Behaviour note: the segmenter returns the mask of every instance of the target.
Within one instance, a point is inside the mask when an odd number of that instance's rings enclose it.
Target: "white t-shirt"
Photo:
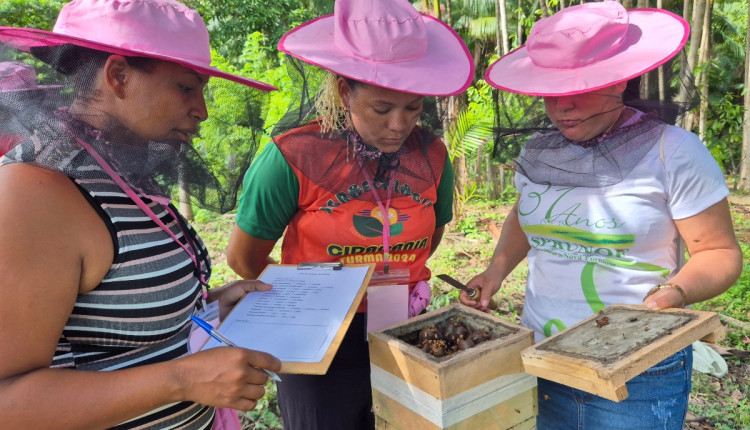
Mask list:
[[[519,194],[519,220],[531,246],[527,259],[529,270],[522,323],[533,330],[537,341],[560,331],[613,304],[640,304],[648,291],[655,285],[671,277],[677,266],[677,231],[672,219],[682,219],[698,214],[727,196],[729,192],[719,166],[696,135],[678,127],[669,126],[664,132],[662,144],[656,143],[635,168],[618,184],[603,188],[539,185],[517,172],[515,179]]]

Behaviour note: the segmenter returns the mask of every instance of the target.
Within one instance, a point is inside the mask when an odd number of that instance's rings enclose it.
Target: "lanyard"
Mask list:
[[[383,222],[383,229],[382,233],[383,239],[383,260],[384,264],[383,269],[384,274],[389,274],[389,264],[390,220],[388,211],[390,207],[392,192],[392,186],[391,181],[396,173],[393,169],[389,172],[386,184],[387,192],[387,199],[384,205],[374,186],[372,177],[363,164],[360,158],[358,158],[360,166],[363,172],[382,214]]]
[[[77,137],[79,143],[95,160],[110,177],[143,212],[144,212],[163,230],[186,252],[192,261],[196,269],[197,276],[201,285],[202,293],[202,304],[205,309],[207,294],[206,288],[207,284],[205,274],[201,269],[200,263],[198,259],[197,246],[193,244],[191,240],[183,228],[177,216],[169,207],[169,199],[162,196],[146,196],[164,207],[169,214],[174,218],[188,243],[189,247],[183,244],[176,236],[156,215],[152,210],[112,168],[88,143]]]

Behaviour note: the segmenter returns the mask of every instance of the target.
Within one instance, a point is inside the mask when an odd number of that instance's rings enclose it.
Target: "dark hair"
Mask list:
[[[98,70],[103,68],[106,61],[112,53],[71,44],[65,44],[51,47],[34,47],[30,49],[31,54],[48,64],[58,72],[71,78],[77,95],[86,95],[92,93],[95,80]],[[151,72],[160,60],[146,57],[124,56],[129,66],[147,73]]]
[[[629,102],[636,100],[640,100],[640,90],[641,76],[638,76],[627,81],[626,87],[622,95],[624,104],[628,105]]]
[[[338,75],[335,76],[340,77],[345,80],[351,89],[353,90],[358,87],[362,86],[363,82],[350,78]]]
[[[675,124],[678,118],[699,104],[699,94],[694,85],[688,82],[686,85],[681,79],[681,85],[685,86],[685,91],[687,95],[686,100],[682,101],[672,100],[659,100],[655,98],[642,98],[641,90],[642,75],[628,80],[627,85],[625,90],[622,95],[624,105],[637,109],[650,115],[656,117],[669,124]]]

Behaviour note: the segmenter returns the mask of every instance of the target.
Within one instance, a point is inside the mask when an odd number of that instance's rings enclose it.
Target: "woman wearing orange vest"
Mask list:
[[[375,263],[378,273],[408,272],[409,297],[403,299],[410,317],[422,312],[429,302],[429,269],[424,265],[441,240],[445,226],[452,218],[453,172],[444,143],[432,133],[426,115],[433,97],[459,94],[469,86],[474,74],[473,61],[464,43],[455,32],[439,20],[419,13],[405,0],[380,1],[352,0],[336,2],[334,14],[305,23],[286,34],[279,43],[280,51],[330,72],[315,100],[315,108],[295,124],[305,124],[278,134],[253,164],[245,177],[244,188],[227,254],[229,265],[244,278],[255,279],[269,262],[268,256],[283,234],[281,263],[318,262]],[[374,428],[365,314],[377,312],[363,301],[326,376],[284,375],[277,388],[285,429],[329,429],[356,430]],[[290,59],[297,70],[307,71],[296,59]]]

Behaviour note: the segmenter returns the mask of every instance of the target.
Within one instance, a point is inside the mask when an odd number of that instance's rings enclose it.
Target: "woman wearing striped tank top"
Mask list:
[[[265,353],[239,348],[219,348],[189,353],[190,316],[215,301],[224,315],[246,292],[269,290],[270,286],[257,281],[238,281],[216,289],[204,289],[211,269],[206,247],[168,199],[173,185],[179,183],[206,204],[220,198],[190,141],[208,115],[203,92],[211,75],[241,84],[232,94],[254,94],[275,89],[265,83],[225,73],[211,67],[208,31],[197,13],[173,0],[74,0],[63,7],[53,31],[0,27],[0,58],[10,56],[37,66],[46,83],[64,84],[58,95],[39,102],[33,117],[16,118],[27,126],[18,144],[0,160],[0,307],[0,414],[3,428],[46,429],[210,429],[215,425],[216,407],[249,411],[263,395],[267,376],[262,369],[280,370],[280,361]],[[10,112],[29,112],[36,106],[27,106]],[[242,160],[233,152],[234,168]]]

